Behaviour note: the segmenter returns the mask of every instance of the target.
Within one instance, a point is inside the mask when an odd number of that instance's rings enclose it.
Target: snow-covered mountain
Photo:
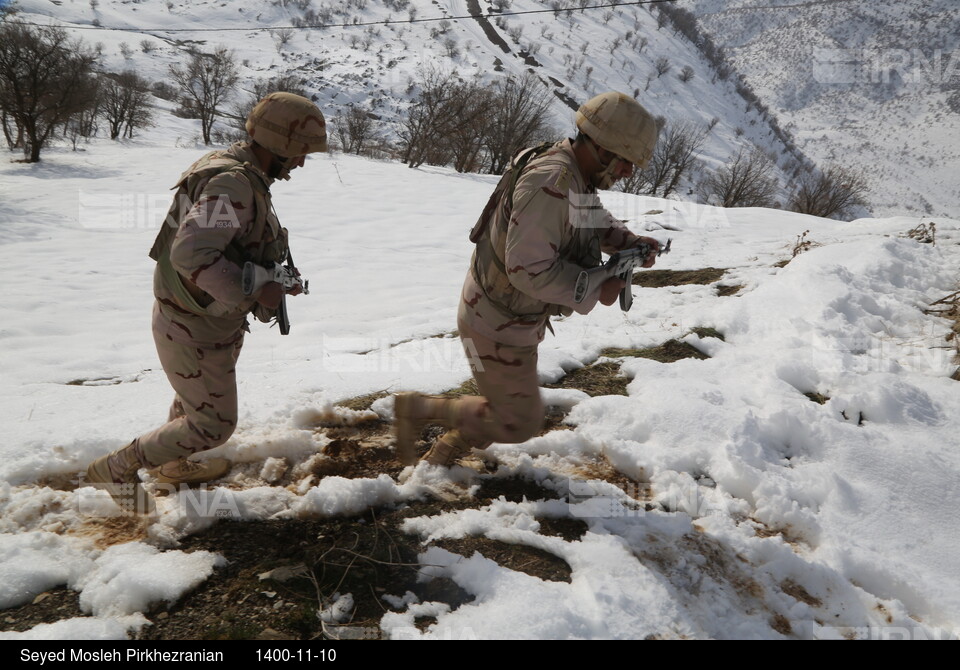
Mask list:
[[[241,69],[241,87],[249,91],[258,80],[293,74],[331,120],[355,104],[379,116],[386,135],[396,137],[397,123],[411,103],[414,81],[424,64],[454,70],[461,76],[486,82],[531,71],[556,96],[550,113],[558,135],[573,133],[573,109],[594,94],[614,88],[634,95],[653,113],[672,123],[686,121],[711,128],[701,153],[705,167],[712,169],[732,158],[740,148],[754,143],[779,162],[781,184],[786,188],[800,153],[791,153],[763,115],[744,101],[731,78],[721,79],[698,47],[660,21],[656,5],[577,9],[581,3],[538,0],[352,0],[342,3],[302,0],[253,5],[238,0],[141,2],[130,0],[20,0],[21,18],[42,22],[55,21],[100,50],[103,70],[115,72],[133,68],[151,82],[167,81],[169,65],[183,62],[192,49],[209,53],[221,45],[233,50]],[[658,76],[657,60],[666,58],[670,69]],[[483,11],[487,19],[462,18]],[[688,182],[685,197],[692,197]]]
[[[793,0],[685,0],[680,4],[695,12],[701,25],[721,46],[758,95],[773,108],[783,126],[791,130],[804,152],[820,165],[835,161],[867,168],[872,182],[871,205],[876,214],[912,213],[936,216],[955,215],[960,207],[960,48],[960,5],[953,0],[906,0],[895,2],[851,2],[843,0],[798,3]]]

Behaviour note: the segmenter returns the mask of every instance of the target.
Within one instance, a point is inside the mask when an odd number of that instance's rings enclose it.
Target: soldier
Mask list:
[[[87,470],[87,481],[107,489],[121,506],[143,514],[152,511],[153,502],[140,485],[139,468],[158,468],[157,481],[170,485],[194,484],[222,477],[230,467],[226,459],[188,460],[190,455],[222,445],[233,434],[238,416],[235,365],[248,327],[247,316],[251,312],[261,321],[273,319],[285,289],[271,281],[249,298],[241,290],[242,267],[248,260],[261,266],[282,261],[288,256],[287,231],[280,226],[271,204],[270,187],[276,179],[289,179],[291,171],[303,165],[306,154],[327,151],[325,122],[322,113],[310,100],[290,93],[272,93],[255,105],[244,125],[251,139],[205,155],[182,174],[174,201],[149,256],[157,262],[154,278],[153,334],[161,364],[176,394],[166,423],[123,448],[95,460]]]
[[[398,394],[395,399],[396,448],[401,462],[408,465],[416,461],[415,445],[425,423],[438,423],[450,429],[436,441],[423,458],[433,465],[450,465],[473,448],[484,449],[493,442],[520,443],[539,433],[545,419],[537,372],[537,350],[552,316],[589,312],[598,302],[611,306],[625,283],[616,276],[593,289],[580,303],[574,302],[574,287],[581,270],[599,265],[602,252],[611,253],[646,243],[652,250],[643,267],[653,266],[659,246],[656,240],[635,235],[601,206],[595,189],[606,189],[649,163],[657,137],[656,122],[638,102],[623,94],[609,91],[586,102],[576,113],[577,136],[544,148],[528,149],[517,155],[495,190],[470,236],[476,247],[462,291],[458,314],[458,327],[476,383],[482,395],[451,399],[412,393]]]

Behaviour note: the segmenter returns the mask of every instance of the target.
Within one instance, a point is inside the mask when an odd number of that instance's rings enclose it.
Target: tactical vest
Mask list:
[[[268,186],[259,175],[244,164],[224,152],[213,152],[201,158],[183,174],[175,186],[177,190],[162,227],[148,255],[156,261],[167,285],[184,309],[202,316],[221,316],[221,314],[211,314],[209,309],[214,299],[175,269],[170,262],[170,250],[180,224],[199,196],[197,189],[217,175],[225,173],[243,173],[252,187],[255,211],[254,225],[249,235],[244,236],[244,240],[258,242],[254,251],[235,239],[223,251],[223,256],[241,268],[248,260],[258,265],[284,261],[288,253],[288,231],[277,223],[272,227],[269,217],[272,207]],[[253,310],[257,320],[270,321],[276,313],[251,300],[251,304],[243,311]]]
[[[573,310],[565,306],[542,303],[530,297],[524,298],[519,290],[510,282],[505,265],[507,229],[511,216],[515,187],[523,171],[534,160],[542,157],[549,162],[554,154],[560,154],[562,150],[554,143],[545,143],[535,147],[522,150],[514,158],[490,197],[479,219],[471,231],[470,240],[476,244],[471,266],[474,281],[484,292],[486,297],[505,317],[533,322],[550,315],[571,315]],[[597,266],[601,259],[601,254],[599,237],[595,230],[584,229],[577,234],[568,249],[564,249],[562,257],[586,268]],[[555,160],[559,164],[566,164],[565,159],[558,156]],[[497,213],[502,207],[502,215],[498,220]],[[525,306],[518,312],[517,303]]]

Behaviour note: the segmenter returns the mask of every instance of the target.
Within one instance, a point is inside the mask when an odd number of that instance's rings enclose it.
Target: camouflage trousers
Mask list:
[[[146,461],[155,466],[219,446],[228,440],[236,426],[238,415],[238,403],[236,377],[236,364],[243,342],[243,331],[232,341],[208,347],[199,347],[174,341],[158,327],[155,319],[153,333],[160,362],[175,393],[166,424],[137,438],[134,443]]]
[[[544,408],[540,395],[537,371],[538,346],[511,346],[490,340],[470,328],[461,317],[457,319],[460,335],[475,381],[482,396],[465,396],[456,401],[454,412],[454,430],[448,433],[448,442],[455,444],[457,436],[472,448],[484,449],[494,442],[513,444],[523,442],[539,433],[544,424]]]

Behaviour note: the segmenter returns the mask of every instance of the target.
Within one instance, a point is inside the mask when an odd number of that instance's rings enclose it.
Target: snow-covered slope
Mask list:
[[[871,204],[877,214],[903,213],[956,216],[960,208],[960,53],[960,6],[952,0],[906,0],[899,2],[849,2],[844,0],[798,3],[791,0],[687,0],[682,4],[695,12],[704,29],[726,49],[730,58],[761,98],[774,109],[784,127],[791,130],[804,152],[820,165],[833,162],[866,168],[872,181]]]
[[[79,0],[20,0],[23,19],[58,22],[90,44],[102,44],[102,67],[115,72],[135,67],[148,81],[166,81],[170,64],[184,61],[189,49],[210,52],[222,45],[232,50],[241,66],[242,87],[249,91],[256,80],[294,74],[329,118],[335,118],[351,105],[360,105],[380,117],[387,135],[396,138],[397,122],[409,107],[417,74],[425,64],[455,70],[460,76],[485,81],[532,71],[556,97],[550,114],[558,135],[573,134],[572,109],[593,95],[613,88],[634,95],[654,114],[673,122],[687,120],[703,127],[716,120],[704,146],[702,159],[711,169],[728,160],[746,143],[756,143],[789,171],[796,161],[757,111],[748,108],[730,80],[719,80],[698,49],[667,26],[659,26],[653,7],[634,6],[553,12],[554,2],[523,0],[492,3],[488,0],[353,0],[349,2],[280,2],[251,6],[238,0],[145,2],[101,0],[95,4]],[[658,77],[655,64],[659,58],[669,59],[670,70]],[[686,65],[693,69],[693,78],[684,83],[678,76]],[[490,15],[483,22],[465,17],[480,10]],[[790,185],[786,171],[779,176],[784,187]],[[303,23],[330,27],[302,28]],[[511,16],[508,12],[537,12]],[[502,17],[494,7],[506,9]]]
[[[428,543],[440,538],[481,537],[545,551],[569,565],[571,581],[549,582],[498,564],[481,553],[461,556],[433,545],[423,549],[424,579],[447,577],[471,596],[459,607],[388,591],[381,626],[385,636],[454,638],[703,638],[946,637],[960,634],[960,592],[955,579],[960,520],[958,400],[948,323],[922,310],[956,288],[960,221],[940,221],[937,247],[902,237],[919,222],[906,217],[843,223],[763,209],[724,210],[606,192],[604,202],[634,228],[673,242],[673,252],[658,261],[659,269],[729,268],[720,283],[635,289],[634,308],[627,315],[612,307],[560,320],[540,351],[540,377],[545,384],[598,359],[605,349],[649,347],[678,337],[711,357],[666,363],[621,355],[621,372],[631,379],[625,396],[544,389],[546,402],[569,409],[569,427],[517,445],[494,445],[487,453],[495,473],[420,467],[404,478],[315,476],[331,438],[312,421],[318,416],[356,417],[331,403],[375,391],[455,389],[470,374],[453,330],[457,297],[471,251],[466,235],[495,178],[344,156],[313,157],[289,182],[275,186],[275,202],[312,293],[291,300],[291,336],[254,324],[239,365],[241,417],[237,432],[217,453],[234,460],[230,475],[192,501],[186,492],[158,500],[159,517],[119,537],[109,518],[116,508],[104,493],[70,483],[87,462],[161,422],[171,395],[149,337],[152,262],[145,256],[167,204],[167,185],[201,150],[167,146],[179,129],[168,127],[163,143],[95,141],[85,152],[52,149],[41,164],[0,163],[0,278],[8,317],[0,331],[0,457],[0,608],[13,607],[61,584],[75,591],[84,616],[1,637],[122,637],[144,626],[159,602],[173,602],[223,566],[215,552],[180,552],[176,542],[229,516],[250,519],[324,518],[454,495],[466,506],[455,513],[411,516],[402,531]],[[529,481],[541,496],[470,506],[472,490],[488,479]],[[549,520],[584,523],[585,533],[573,540],[542,532]],[[804,231],[819,245],[780,266]],[[372,405],[386,419],[393,413],[389,396]],[[740,286],[735,296],[718,295],[719,285]],[[418,616],[436,617],[425,630],[413,625]]]

